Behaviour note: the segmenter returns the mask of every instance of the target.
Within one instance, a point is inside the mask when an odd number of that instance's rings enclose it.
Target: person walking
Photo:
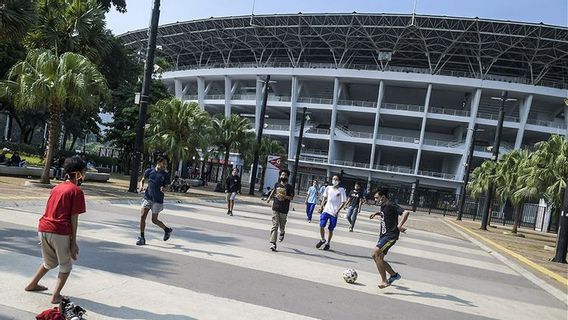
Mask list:
[[[273,252],[277,250],[276,241],[277,235],[279,230],[279,242],[284,241],[285,232],[285,228],[287,220],[287,215],[289,211],[290,203],[293,199],[294,195],[293,187],[288,182],[288,178],[291,173],[287,170],[281,170],[279,176],[279,181],[275,184],[267,200],[267,204],[273,199],[272,211],[273,209],[272,225],[269,242],[270,242],[270,248]]]
[[[170,183],[170,179],[166,170],[168,163],[166,158],[159,156],[157,159],[155,167],[147,169],[144,173],[141,183],[140,191],[144,191],[144,184],[147,179],[148,183],[148,187],[145,190],[144,197],[142,202],[140,224],[140,235],[135,245],[145,245],[145,229],[147,216],[150,210],[152,213],[152,222],[164,230],[164,234],[163,241],[167,241],[170,237],[173,229],[166,226],[163,222],[158,219],[158,215],[163,209],[164,193]]]
[[[389,250],[395,244],[399,237],[400,233],[406,231],[404,225],[408,218],[410,212],[403,209],[389,199],[388,189],[379,189],[375,195],[375,200],[380,207],[380,211],[370,215],[370,219],[373,219],[377,216],[381,216],[382,220],[379,239],[376,246],[373,250],[371,255],[377,267],[381,279],[378,286],[382,290],[401,278],[400,274],[394,271],[388,262],[385,261],[385,257]],[[399,222],[397,217],[402,216],[402,220]],[[387,280],[386,276],[387,272],[390,276]]]
[[[227,207],[228,209],[227,213],[229,216],[233,216],[233,212],[234,204],[237,194],[240,193],[241,187],[241,179],[238,174],[239,172],[237,168],[233,168],[231,176],[227,177],[225,184],[225,191],[227,203]]]
[[[321,205],[323,202],[323,195],[325,190],[328,186],[329,185],[327,180],[326,179],[321,187],[320,185],[319,192],[319,204]]]
[[[324,191],[322,204],[319,210],[320,216],[320,232],[321,240],[315,245],[318,249],[325,244],[323,250],[329,250],[332,237],[333,237],[333,231],[336,227],[338,215],[341,209],[345,206],[347,199],[346,193],[344,188],[339,186],[341,179],[339,175],[334,175],[332,179],[332,186],[328,186]],[[325,228],[328,223],[329,220],[328,231],[328,237],[326,242],[325,235]]]
[[[73,157],[65,160],[64,166],[65,172],[64,181],[52,189],[43,215],[39,221],[38,230],[43,260],[30,283],[25,287],[25,291],[35,292],[49,289],[39,283],[48,271],[59,266],[59,272],[54,290],[51,299],[51,303],[56,304],[60,303],[63,298],[61,292],[69,277],[72,267],[72,261],[77,260],[79,252],[77,240],[78,216],[86,211],[84,194],[80,187],[86,172],[86,165],[81,159]]]
[[[347,205],[347,213],[346,217],[349,223],[349,232],[353,232],[353,230],[357,217],[361,210],[364,201],[364,197],[360,182],[356,182],[353,190],[351,191]]]
[[[319,195],[318,184],[317,180],[314,179],[311,186],[308,189],[305,202],[306,206],[307,222],[311,223],[313,212],[315,208]]]

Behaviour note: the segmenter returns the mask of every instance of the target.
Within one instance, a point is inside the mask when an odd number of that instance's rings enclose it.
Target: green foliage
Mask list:
[[[3,41],[18,40],[24,36],[29,28],[34,24],[36,19],[35,8],[35,1],[31,0],[3,0],[0,6],[0,38]]]
[[[126,0],[99,0],[97,1],[106,12],[108,12],[113,5],[118,12],[125,13],[127,10],[126,4]]]
[[[219,151],[223,151],[225,154],[225,160],[221,177],[224,178],[227,171],[229,157],[229,153],[233,151],[239,151],[242,153],[251,151],[250,147],[254,138],[254,134],[249,120],[234,114],[228,117],[219,116],[213,119],[212,126],[212,135],[211,143],[219,148]]]

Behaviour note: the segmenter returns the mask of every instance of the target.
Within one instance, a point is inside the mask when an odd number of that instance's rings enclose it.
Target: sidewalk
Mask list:
[[[545,250],[544,246],[554,246],[556,237],[552,235],[519,229],[520,233],[525,234],[525,238],[502,234],[508,228],[500,226],[490,228],[487,232],[479,230],[479,222],[465,221],[458,221],[459,225],[496,243],[565,278],[568,278],[568,269],[565,265],[547,261],[554,255],[553,251]],[[88,200],[112,200],[139,201],[142,195],[128,192],[129,176],[113,174],[112,178],[107,183],[87,182],[82,186]],[[50,188],[29,187],[24,185],[29,179],[24,178],[0,176],[0,206],[4,204],[24,201],[43,202],[49,197]],[[413,229],[426,231],[461,239],[465,238],[449,226],[444,221],[456,222],[454,218],[448,217],[444,218],[436,214],[429,215],[422,212],[417,212],[412,214],[407,224],[409,231]],[[215,184],[211,183],[206,187],[193,187],[186,194],[176,193],[168,193],[165,200],[175,202],[207,201],[220,205],[224,204],[224,193],[213,192]],[[270,205],[261,200],[259,191],[257,196],[251,196],[243,194],[238,196],[236,205],[243,204],[266,206],[268,211]],[[299,195],[293,202],[291,214],[303,214],[305,209],[304,202],[304,196]],[[557,281],[541,273],[531,269],[534,274],[561,290],[566,291],[566,286]],[[377,209],[373,206],[364,206],[358,219],[367,219],[368,215]],[[521,264],[509,255],[505,254],[510,258]],[[52,181],[53,185],[60,181]],[[524,268],[529,269],[525,264]]]

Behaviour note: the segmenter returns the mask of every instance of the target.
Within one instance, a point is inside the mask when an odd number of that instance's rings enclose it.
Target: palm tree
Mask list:
[[[50,162],[56,150],[59,139],[62,115],[66,108],[97,108],[102,100],[106,100],[109,94],[105,79],[95,66],[86,58],[76,53],[66,53],[60,56],[54,55],[51,51],[31,50],[25,60],[15,64],[8,73],[7,80],[0,82],[0,95],[6,95],[10,97],[16,107],[21,109],[38,110],[47,109],[49,134],[47,152],[44,169],[41,179],[41,183],[48,184],[50,179]]]
[[[467,191],[469,191],[471,195],[474,199],[478,199],[485,194],[489,186],[489,182],[495,180],[495,175],[496,163],[493,161],[485,161],[478,167],[472,171],[471,176],[469,182],[467,186]]]
[[[254,139],[254,136],[251,125],[248,119],[239,116],[234,114],[229,117],[218,117],[212,120],[212,130],[213,134],[212,139],[212,143],[218,146],[220,150],[225,154],[221,178],[224,179],[227,170],[230,152],[234,150],[246,150],[246,145],[250,145],[250,140]]]
[[[539,190],[541,194],[548,204],[552,205],[554,215],[556,219],[559,219],[563,203],[563,196],[566,185],[566,177],[568,177],[568,139],[562,136],[556,135],[552,135],[547,141],[543,141],[536,144],[536,149],[533,154],[532,159],[532,165],[526,178],[530,186],[535,190]]]
[[[263,190],[264,181],[267,167],[268,156],[271,155],[281,155],[279,156],[285,155],[286,151],[279,141],[266,138],[261,139],[261,145],[259,155],[260,163],[262,167],[262,172],[259,185],[259,191],[262,192]]]
[[[186,103],[176,98],[159,100],[152,108],[150,114],[146,134],[146,148],[165,151],[171,158],[172,174],[175,173],[175,169],[178,161],[190,158],[192,156],[198,155],[198,151],[207,141],[207,134],[205,134],[210,127],[210,118],[208,113],[201,111],[197,103]]]
[[[526,150],[515,150],[506,154],[497,162],[495,174],[497,183],[495,188],[496,198],[502,203],[509,200],[514,208],[514,222],[512,232],[515,235],[520,222],[525,201],[535,196],[533,189],[527,187],[526,175],[530,165],[530,153]]]
[[[28,29],[32,26],[36,19],[35,10],[35,1],[31,0],[4,0],[0,8],[0,38],[14,40],[22,38],[26,33]]]

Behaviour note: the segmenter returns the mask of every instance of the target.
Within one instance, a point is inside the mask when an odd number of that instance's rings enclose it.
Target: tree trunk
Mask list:
[[[75,145],[78,137],[77,135],[73,135],[73,139],[71,144],[69,148],[69,151],[73,151]]]
[[[171,168],[170,179],[171,179],[175,178],[176,174],[177,165],[174,157],[172,155],[170,166],[171,164]]]
[[[513,235],[517,233],[518,226],[519,228],[522,213],[523,209],[524,203],[521,203],[515,207],[515,213],[513,226],[512,231]]]
[[[61,147],[62,150],[66,150],[66,146],[68,137],[68,132],[64,132],[63,135],[63,139]],[[49,124],[48,125],[49,127]]]
[[[34,125],[33,125],[27,136],[26,141],[27,144],[32,144],[33,138],[35,131],[36,126]]]
[[[61,123],[61,115],[56,112],[50,112],[48,121],[49,133],[48,143],[47,150],[47,155],[43,162],[45,162],[43,171],[40,182],[44,184],[50,184],[50,175],[51,161],[53,157],[56,152],[57,145],[59,140],[59,136]]]
[[[225,176],[227,171],[229,158],[230,154],[229,155],[230,146],[225,146],[225,155],[223,167],[221,177],[221,183],[224,183],[226,177]]]

